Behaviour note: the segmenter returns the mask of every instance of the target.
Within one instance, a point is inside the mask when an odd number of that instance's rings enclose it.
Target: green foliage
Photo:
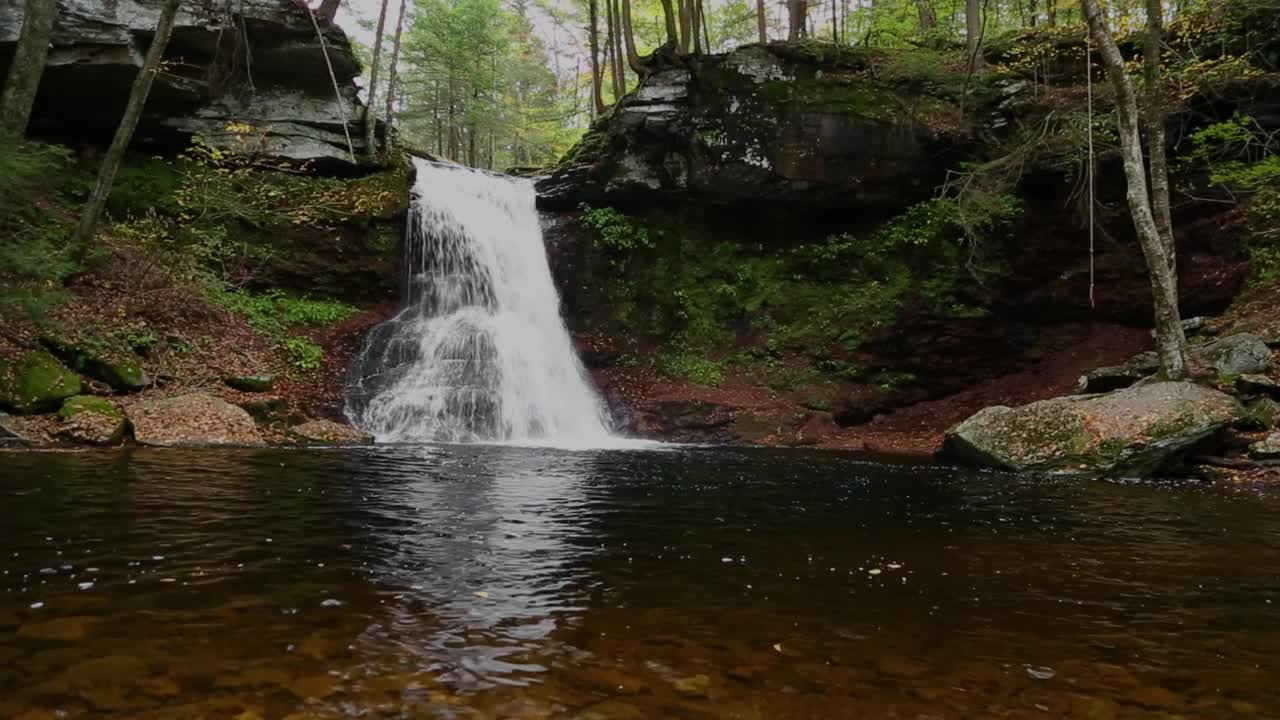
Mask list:
[[[255,295],[239,289],[231,289],[213,282],[206,290],[211,302],[246,319],[260,332],[275,342],[277,348],[284,352],[295,370],[306,372],[319,368],[323,359],[323,349],[310,339],[290,334],[291,329],[300,326],[324,326],[338,323],[356,313],[356,308],[337,302],[290,297],[277,289]]]
[[[657,213],[640,219],[609,210],[583,209],[597,240],[597,271],[610,279],[601,285],[601,303],[612,308],[612,319],[627,333],[654,336],[675,349],[659,364],[665,373],[713,385],[722,358],[732,354],[728,348],[746,335],[765,346],[737,356],[736,361],[772,386],[786,390],[801,370],[784,366],[780,358],[792,351],[825,361],[818,370],[829,376],[847,377],[859,371],[853,363],[831,359],[852,352],[912,310],[943,316],[972,316],[982,314],[982,283],[1003,271],[992,258],[981,264],[975,259],[997,253],[976,251],[976,243],[996,245],[1020,211],[1020,203],[1010,195],[995,195],[964,203],[953,197],[936,198],[911,207],[901,215],[873,229],[856,233],[841,233],[787,250],[748,245],[705,232],[706,225],[698,219]]]
[[[22,141],[0,132],[0,238],[0,313],[15,309],[38,317],[63,295],[62,286],[65,280],[81,268],[74,260],[71,246],[72,221],[68,218],[47,210],[55,203],[58,191],[57,181],[70,165],[71,153],[65,147]]]
[[[1251,117],[1238,114],[1228,120],[1206,126],[1191,135],[1191,148],[1180,161],[1185,168],[1205,171],[1211,184],[1225,188],[1243,203],[1245,221],[1249,231],[1245,246],[1257,280],[1264,282],[1280,280],[1280,153],[1280,144]]]
[[[662,372],[670,377],[687,380],[696,384],[712,387],[717,386],[723,381],[723,367],[720,363],[710,358],[691,351],[687,349],[677,349],[661,356],[659,360],[659,366]]]

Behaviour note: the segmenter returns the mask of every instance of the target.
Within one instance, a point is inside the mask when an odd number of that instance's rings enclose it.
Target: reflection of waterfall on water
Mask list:
[[[406,297],[403,311],[373,331],[355,368],[347,400],[347,413],[354,424],[382,441],[506,441],[597,446],[609,442],[608,414],[587,379],[559,313],[559,300],[548,267],[531,182],[417,160],[406,250]]]

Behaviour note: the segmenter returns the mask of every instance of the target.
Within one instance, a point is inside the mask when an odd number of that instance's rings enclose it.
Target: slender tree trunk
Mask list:
[[[1028,26],[1033,28],[1037,26],[1038,18],[1038,5],[1037,0],[1028,0],[1028,15],[1027,22]]]
[[[972,69],[983,68],[984,64],[980,46],[982,41],[983,27],[981,0],[966,0],[965,5],[966,35],[968,52]]]
[[[807,0],[787,0],[788,18],[789,26],[788,41],[793,43],[797,41],[807,33],[805,27],[807,11]]]
[[[135,78],[125,110],[98,174],[95,186],[84,209],[76,231],[75,241],[77,257],[82,261],[87,256],[101,215],[111,191],[117,172],[134,134],[165,51],[170,39],[181,0],[167,0],[163,8],[153,37],[142,67]]]
[[[704,5],[704,0],[695,0],[695,4],[697,15],[703,33],[704,47],[707,53],[712,52],[712,45],[709,30],[709,26],[706,20]]]
[[[917,7],[919,22],[919,26],[922,33],[927,33],[937,27],[937,14],[931,0],[917,0]]]
[[[839,17],[838,0],[831,0],[831,6],[832,16],[831,20],[832,34],[832,39],[833,43],[840,44],[839,21]]]
[[[377,149],[375,137],[376,121],[375,105],[379,70],[387,10],[388,0],[382,0],[375,33],[375,41],[371,63],[370,80],[370,85],[363,118],[365,145],[365,154],[371,160],[377,155]]]
[[[681,54],[688,55],[691,48],[691,10],[689,6],[689,0],[677,0],[679,27],[679,50]]]
[[[608,0],[612,14],[613,51],[615,74],[617,79],[616,98],[620,100],[627,90],[626,66],[626,58],[622,28],[619,0]]]
[[[640,59],[635,43],[631,9],[631,0],[621,0],[622,28],[628,65],[637,76],[643,76],[644,67]]]
[[[1147,133],[1151,199],[1155,221],[1171,261],[1175,259],[1166,147],[1166,123],[1167,117],[1162,90],[1161,61],[1163,34],[1163,9],[1161,0],[1146,0],[1147,18],[1147,30],[1144,48],[1145,124]]]
[[[616,18],[613,11],[615,0],[605,0],[606,8],[606,19],[608,30],[606,35],[607,55],[610,70],[609,74],[615,103],[623,97],[624,83],[620,58],[621,53],[618,52],[618,38],[616,32]]]
[[[701,4],[700,0],[688,0],[689,4],[690,23],[692,35],[692,44],[694,54],[702,54],[703,50],[701,37],[702,33],[701,16]]]
[[[666,43],[671,45],[678,46],[679,36],[676,20],[675,12],[673,8],[673,0],[661,0],[664,14],[664,21],[666,33]]]
[[[1057,27],[1057,0],[1046,0],[1045,4],[1046,16],[1046,25],[1049,27]]]
[[[308,11],[307,14],[310,19],[320,47],[335,95],[338,112],[342,123],[344,134],[347,144],[350,161],[354,164],[356,160],[349,124],[347,120],[344,100],[340,90],[328,51],[326,42],[315,13]]]
[[[58,13],[58,0],[26,0],[23,12],[23,23],[0,97],[0,132],[6,132],[21,138],[26,132],[46,62],[51,36]]]
[[[756,20],[758,36],[759,43],[767,43],[768,39],[766,13],[764,0],[756,0]]]
[[[594,112],[596,116],[602,115],[604,111],[604,104],[602,94],[602,76],[600,60],[598,22],[598,0],[589,0],[589,20],[588,35],[591,58],[592,95]]]
[[[1123,163],[1127,184],[1127,200],[1152,283],[1157,347],[1162,373],[1170,379],[1181,379],[1187,375],[1187,345],[1180,318],[1175,257],[1161,237],[1152,209],[1143,161],[1136,94],[1125,70],[1125,62],[1106,24],[1097,0],[1082,0],[1082,8],[1094,43],[1098,46],[1103,63],[1115,92]]]
[[[388,76],[388,87],[386,101],[385,130],[388,140],[393,123],[396,87],[398,76],[398,64],[406,5],[406,0],[401,0],[399,8],[395,34],[393,39],[392,52]]]
[[[332,24],[335,18],[340,5],[340,0],[322,0],[315,14],[321,22],[328,24]]]

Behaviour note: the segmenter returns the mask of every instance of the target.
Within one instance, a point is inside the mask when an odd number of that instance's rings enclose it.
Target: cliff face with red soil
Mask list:
[[[755,47],[655,74],[600,122],[557,170],[539,184],[553,269],[581,350],[622,425],[641,435],[681,441],[818,445],[899,454],[930,454],[939,448],[944,430],[986,406],[1022,404],[1070,392],[1081,374],[1150,349],[1151,292],[1124,201],[1123,177],[1112,156],[1101,153],[1092,242],[1076,172],[1057,147],[1026,153],[1017,172],[977,200],[941,183],[953,172],[1004,162],[1020,128],[1071,112],[1080,94],[1008,75],[991,79],[963,110],[948,82],[913,83],[860,55],[816,59],[792,48]],[[1177,197],[1175,216],[1184,317],[1224,313],[1250,277],[1230,205]],[[1172,140],[1237,111],[1265,110],[1266,94],[1250,91],[1189,105]]]

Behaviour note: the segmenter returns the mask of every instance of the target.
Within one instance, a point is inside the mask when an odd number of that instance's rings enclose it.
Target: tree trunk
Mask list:
[[[607,55],[610,70],[609,74],[612,86],[614,102],[620,100],[623,94],[624,84],[620,59],[621,54],[618,50],[618,39],[615,29],[616,19],[613,11],[615,0],[605,0],[606,8],[606,19],[608,30],[606,35]]]
[[[919,22],[919,26],[922,33],[927,33],[937,27],[937,16],[936,11],[931,0],[917,0],[917,6]]]
[[[638,77],[643,75],[644,67],[640,59],[635,43],[631,9],[631,0],[621,0],[622,27],[628,65]]]
[[[787,0],[788,17],[789,25],[788,42],[796,42],[806,34],[805,26],[807,11],[807,0]]]
[[[765,4],[764,0],[756,0],[756,19],[758,35],[758,41],[761,43],[767,43],[768,39]]]
[[[965,6],[966,34],[970,68],[975,69],[982,68],[985,64],[981,53],[981,46],[983,31],[983,25],[981,0],[966,0]]]
[[[688,0],[689,4],[690,23],[692,35],[692,47],[694,54],[700,55],[703,51],[703,47],[701,37],[702,30],[701,19],[701,4],[700,0]]]
[[[1049,27],[1056,27],[1057,23],[1057,0],[1046,0],[1045,4],[1046,16],[1046,25]]]
[[[602,94],[602,75],[600,61],[598,23],[598,0],[589,0],[589,21],[588,34],[591,59],[592,95],[594,112],[596,116],[602,115],[604,111],[604,106]]]
[[[163,56],[172,34],[180,0],[166,0],[143,65],[135,78],[127,104],[110,146],[104,157],[94,188],[85,207],[78,225],[75,238],[77,258],[82,261],[86,257],[91,245],[99,219],[109,196],[120,164],[132,139]]]
[[[661,0],[664,16],[664,21],[666,33],[666,43],[670,45],[678,45],[678,32],[675,13],[673,6],[673,0]]]
[[[383,57],[383,32],[387,25],[387,0],[383,0],[378,11],[378,28],[374,33],[374,55],[369,72],[369,98],[365,102],[365,156],[371,160],[378,154],[378,144],[374,137],[374,130],[378,124],[378,114],[374,113],[374,102],[378,101],[378,63]]]
[[[46,62],[52,31],[58,15],[58,0],[27,0],[23,12],[23,23],[0,98],[0,132],[7,132],[18,137],[23,136],[27,128]]]
[[[401,0],[399,8],[396,30],[393,41],[392,52],[388,76],[388,85],[386,101],[385,130],[388,140],[393,123],[396,87],[398,76],[398,62],[401,44],[404,18],[406,7],[406,0]]]
[[[1082,8],[1094,43],[1098,46],[1102,60],[1114,90],[1119,121],[1119,136],[1127,187],[1127,200],[1152,283],[1157,347],[1162,373],[1169,379],[1181,379],[1187,375],[1187,345],[1179,313],[1176,269],[1176,258],[1161,238],[1152,209],[1143,161],[1136,94],[1125,70],[1125,62],[1106,24],[1097,0],[1082,0]]]
[[[1028,26],[1033,28],[1037,26],[1038,16],[1038,5],[1037,0],[1028,0],[1028,16],[1027,20]]]
[[[626,65],[626,55],[623,47],[624,43],[622,28],[619,0],[608,0],[612,13],[613,50],[615,73],[617,80],[616,98],[620,99],[627,91]]]
[[[691,48],[691,9],[689,6],[689,0],[677,0],[677,4],[679,25],[679,52],[684,55],[688,55]]]
[[[327,24],[332,24],[335,18],[340,5],[340,0],[322,0],[316,12],[316,16],[323,22]]]
[[[347,120],[344,100],[338,84],[324,36],[319,24],[316,13],[307,12],[321,50],[334,92],[338,111],[341,120],[350,160],[354,165],[356,161],[350,130],[350,126]]]
[[[839,25],[839,15],[838,0],[831,0],[831,6],[832,16],[831,20],[832,34],[832,39],[833,43],[839,44],[840,40]]]
[[[1160,67],[1163,36],[1163,9],[1161,0],[1146,0],[1147,18],[1147,30],[1144,48],[1144,60],[1145,110],[1152,208],[1156,224],[1171,260],[1175,259],[1166,150],[1166,123],[1167,115],[1164,104]]]

